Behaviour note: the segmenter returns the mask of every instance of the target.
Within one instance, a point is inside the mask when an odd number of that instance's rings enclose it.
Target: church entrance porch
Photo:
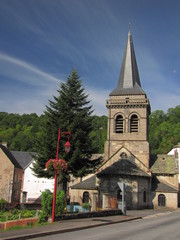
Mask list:
[[[102,204],[101,208],[104,209],[116,209],[118,208],[123,210],[124,209],[139,209],[150,208],[152,207],[151,200],[151,182],[149,177],[145,177],[113,174],[109,175],[98,174],[98,178],[100,179],[100,183],[99,187],[101,194],[99,195],[100,199],[100,201]],[[124,189],[122,188],[121,184],[124,184]]]

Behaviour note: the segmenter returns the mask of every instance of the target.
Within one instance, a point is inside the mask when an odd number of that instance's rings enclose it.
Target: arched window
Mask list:
[[[143,202],[146,203],[146,191],[144,191],[143,194]]]
[[[121,158],[123,159],[127,159],[127,154],[124,152],[123,151],[120,155]]]
[[[130,119],[130,132],[138,132],[138,116],[135,114],[133,114]]]
[[[89,192],[85,191],[83,194],[83,203],[89,203]]]
[[[164,194],[160,194],[158,197],[158,206],[166,206],[166,198]]]
[[[116,118],[115,123],[115,132],[118,133],[123,133],[124,132],[123,129],[124,131],[123,120],[123,116],[122,115],[118,115]]]
[[[118,189],[117,194],[117,200],[118,202],[122,202],[122,193],[121,189]]]

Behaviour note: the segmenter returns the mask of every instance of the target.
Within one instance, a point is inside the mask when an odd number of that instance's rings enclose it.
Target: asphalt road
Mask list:
[[[73,232],[63,233],[46,237],[36,238],[38,240],[46,239],[57,240],[91,240],[89,239],[96,240],[121,240],[119,239],[128,240],[141,240],[139,239],[146,240],[173,240],[180,239],[180,211],[175,212],[171,212],[166,214],[161,215],[161,214],[154,216],[148,216],[140,220],[133,221],[131,222],[127,222],[110,225],[84,230],[77,231]]]

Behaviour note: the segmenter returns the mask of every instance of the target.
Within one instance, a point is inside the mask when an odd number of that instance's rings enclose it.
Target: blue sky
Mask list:
[[[116,87],[119,75],[127,38],[129,21],[131,25],[131,30],[142,87],[150,100],[152,111],[161,110],[166,112],[168,108],[174,107],[180,104],[180,0],[175,0],[0,0],[0,112],[19,113],[33,113],[42,114],[49,100],[53,95],[57,95],[57,90],[61,81],[65,81],[74,66],[77,69],[90,100],[96,115],[108,115],[105,105],[111,91]]]

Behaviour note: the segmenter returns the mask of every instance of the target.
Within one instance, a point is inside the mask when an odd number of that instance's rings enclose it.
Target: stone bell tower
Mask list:
[[[105,144],[105,161],[111,158],[118,150],[122,148],[126,149],[144,165],[149,169],[149,152],[148,129],[150,109],[150,104],[146,94],[141,87],[137,64],[135,54],[132,38],[130,31],[129,30],[127,42],[124,55],[117,87],[110,93],[110,99],[106,101],[106,106],[108,109],[108,121],[107,140]]]

